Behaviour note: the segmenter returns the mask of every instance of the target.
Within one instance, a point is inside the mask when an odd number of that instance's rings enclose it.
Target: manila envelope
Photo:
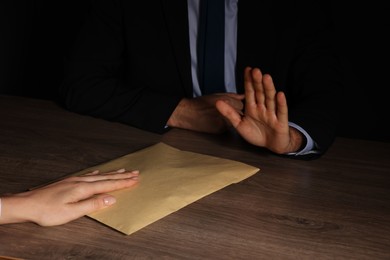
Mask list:
[[[79,175],[98,169],[102,172],[124,168],[128,170],[140,170],[139,182],[136,186],[109,193],[116,197],[117,201],[114,205],[88,215],[88,216],[125,234],[129,235],[158,220],[202,198],[231,184],[239,182],[257,173],[261,169],[231,160],[180,150],[162,143],[157,144],[102,164],[86,169],[74,174]]]

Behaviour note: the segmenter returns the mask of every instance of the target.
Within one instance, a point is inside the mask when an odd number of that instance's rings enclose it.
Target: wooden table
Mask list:
[[[121,124],[71,113],[52,102],[15,97],[0,96],[0,194],[19,192],[91,166],[99,164],[159,142],[186,150],[237,160],[261,168],[260,172],[238,184],[232,185],[214,193],[128,236],[86,217],[61,226],[51,227],[41,227],[32,223],[0,225],[0,255],[29,259],[224,259],[390,259],[390,144],[369,141],[338,138],[327,153],[318,160],[304,161],[279,157],[265,150],[250,146],[232,133],[216,136],[175,129],[163,135],[146,132]]]

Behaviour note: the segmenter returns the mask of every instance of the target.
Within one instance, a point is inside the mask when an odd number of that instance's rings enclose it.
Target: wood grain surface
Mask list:
[[[260,172],[238,184],[232,185],[208,196],[128,236],[122,234],[87,217],[57,227],[41,227],[32,223],[12,224],[0,226],[0,255],[24,259],[234,259],[390,259],[390,144],[386,143],[354,139],[338,138],[328,152],[317,160],[305,161],[279,157],[266,150],[248,145],[232,132],[221,135],[210,135],[175,129],[161,135],[146,132],[121,124],[68,112],[53,102],[8,96],[0,96],[0,194],[19,192],[160,142],[164,142],[180,149],[237,160],[260,168]]]

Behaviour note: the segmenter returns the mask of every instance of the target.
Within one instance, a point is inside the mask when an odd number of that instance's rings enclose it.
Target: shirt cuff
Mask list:
[[[306,140],[306,144],[304,148],[297,152],[288,153],[285,155],[293,155],[298,156],[300,155],[315,154],[319,152],[316,149],[317,146],[313,139],[311,137],[303,128],[296,124],[295,123],[289,122],[289,126],[294,128],[300,132],[305,136]]]

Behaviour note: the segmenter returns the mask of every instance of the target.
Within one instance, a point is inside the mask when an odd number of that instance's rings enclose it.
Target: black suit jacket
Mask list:
[[[183,0],[150,0],[140,1],[100,0],[95,3],[66,61],[65,81],[60,90],[65,106],[73,111],[127,124],[143,129],[160,133],[165,132],[165,124],[182,97],[192,98],[192,87],[189,43],[187,1]],[[330,145],[336,133],[338,106],[337,98],[341,87],[341,76],[337,59],[332,43],[332,24],[328,16],[328,8],[319,1],[241,0],[238,7],[238,27],[236,76],[238,93],[243,93],[243,73],[245,66],[259,67],[263,73],[270,73],[277,88],[286,93],[289,107],[289,120],[303,127],[312,137],[318,145],[322,154]]]

